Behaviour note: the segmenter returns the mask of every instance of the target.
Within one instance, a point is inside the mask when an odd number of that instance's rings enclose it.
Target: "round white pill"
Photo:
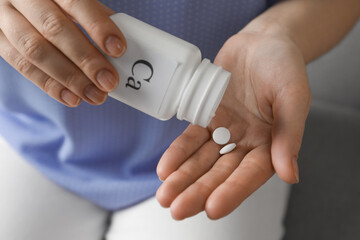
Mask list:
[[[223,127],[218,127],[220,128],[215,129],[212,136],[214,141],[218,144],[221,145],[228,143],[228,142],[230,139],[230,132],[227,128]]]
[[[220,154],[223,154],[221,155],[231,152],[236,146],[236,144],[234,143],[230,143],[232,144],[229,144],[225,146],[220,150]]]

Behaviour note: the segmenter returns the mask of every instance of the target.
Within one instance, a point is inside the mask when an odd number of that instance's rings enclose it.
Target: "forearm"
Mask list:
[[[245,27],[244,31],[262,32],[268,34],[279,34],[289,37],[299,48],[303,55],[305,62],[307,63],[322,55],[334,46],[349,32],[360,16],[360,0],[289,0],[278,4],[271,8],[255,19],[247,26]]]

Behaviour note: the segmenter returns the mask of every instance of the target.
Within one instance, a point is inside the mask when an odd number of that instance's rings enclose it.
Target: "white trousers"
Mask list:
[[[280,240],[284,231],[282,221],[286,209],[289,190],[289,186],[274,177],[248,199],[236,210],[228,216],[218,221],[209,220],[204,213],[182,221],[173,220],[168,209],[162,209],[154,197],[137,205],[124,210],[112,213],[100,208],[89,202],[61,188],[46,178],[17,155],[0,137],[0,239],[13,240],[138,240],[170,240],[197,240],[201,239],[212,240],[263,240]]]

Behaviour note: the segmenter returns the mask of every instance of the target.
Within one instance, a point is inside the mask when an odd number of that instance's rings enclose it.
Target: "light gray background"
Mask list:
[[[300,175],[300,183],[293,186],[285,220],[286,232],[284,240],[317,240],[321,239],[334,240],[360,239],[360,20],[349,35],[334,49],[308,66],[308,72],[313,98],[312,106],[307,123],[299,159]]]
[[[308,74],[311,88],[314,100],[321,100],[342,105],[354,107],[360,110],[360,20],[355,27],[345,39],[337,46],[325,55],[308,65]]]

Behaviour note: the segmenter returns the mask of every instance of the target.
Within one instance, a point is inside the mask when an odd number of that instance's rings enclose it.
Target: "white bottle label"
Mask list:
[[[120,78],[119,86],[108,95],[150,115],[155,116],[159,109],[173,75],[176,69],[178,64],[175,60],[159,54],[156,50],[147,48],[144,45],[138,44],[127,36],[127,49],[124,55],[119,58],[108,58],[118,71]]]

